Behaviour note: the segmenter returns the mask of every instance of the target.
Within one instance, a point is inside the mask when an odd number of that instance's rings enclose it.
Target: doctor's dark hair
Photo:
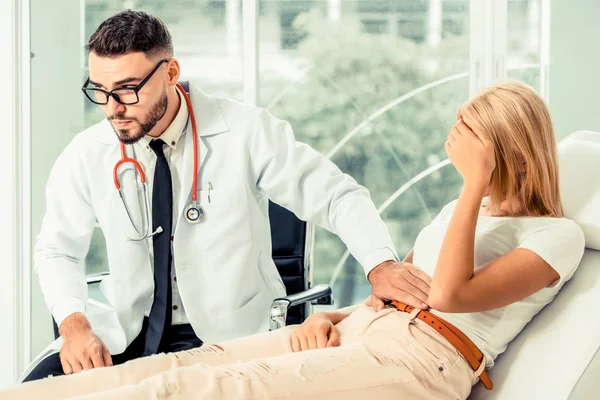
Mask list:
[[[102,22],[90,38],[85,50],[102,57],[115,57],[132,52],[142,52],[152,59],[154,56],[173,57],[172,37],[164,23],[158,18],[141,11],[126,10],[116,14]]]

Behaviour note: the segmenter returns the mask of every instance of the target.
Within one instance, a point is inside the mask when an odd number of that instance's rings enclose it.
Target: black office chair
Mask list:
[[[269,314],[271,330],[275,330],[287,325],[302,323],[309,314],[311,304],[333,304],[332,291],[329,285],[318,285],[312,288],[312,266],[310,262],[312,242],[312,230],[309,224],[299,219],[290,211],[270,201],[269,208],[269,213],[272,241],[272,256],[286,288],[287,296],[274,299]],[[108,274],[103,274],[96,277],[88,278],[88,285],[100,282]],[[55,339],[59,337],[58,327],[53,319]]]
[[[276,330],[286,325],[302,323],[309,314],[311,304],[333,304],[332,291],[329,285],[320,284],[312,288],[312,266],[311,262],[312,238],[312,230],[310,224],[298,219],[292,212],[270,201],[269,208],[272,242],[272,257],[283,280],[287,293],[286,297],[274,299],[270,312],[270,330]]]

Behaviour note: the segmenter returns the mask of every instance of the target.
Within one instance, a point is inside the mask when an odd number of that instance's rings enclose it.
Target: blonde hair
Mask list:
[[[514,81],[508,81],[491,86],[469,101],[458,110],[458,118],[466,119],[471,128],[487,135],[494,145],[496,162],[496,167],[492,174],[490,185],[489,208],[492,213],[500,212],[500,204],[507,199],[513,199],[519,202],[521,209],[519,214],[539,216],[564,217],[563,209],[559,191],[559,184],[556,142],[552,121],[547,106],[541,97],[530,86]]]

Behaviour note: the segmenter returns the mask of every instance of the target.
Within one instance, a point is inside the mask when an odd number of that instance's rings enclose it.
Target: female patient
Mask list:
[[[353,309],[312,315],[302,325],[180,353],[162,354],[132,361],[120,366],[100,369],[25,384],[0,393],[0,398],[171,399],[364,399],[368,397],[383,399],[465,399],[478,379],[490,385],[485,369],[491,368],[495,359],[534,316],[551,301],[577,268],[584,250],[584,235],[576,223],[564,218],[559,193],[555,138],[549,113],[543,101],[533,90],[519,83],[511,82],[491,87],[461,107],[445,144],[446,152],[465,183],[458,199],[445,206],[433,222],[422,230],[405,261],[414,264],[433,277],[430,286],[421,288],[429,295],[430,314],[397,304],[393,306],[374,296]],[[438,321],[453,330],[469,344],[479,363],[469,363],[462,347],[439,333]]]

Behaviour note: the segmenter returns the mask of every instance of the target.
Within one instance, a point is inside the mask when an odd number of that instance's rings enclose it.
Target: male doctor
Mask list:
[[[47,208],[35,250],[35,265],[46,301],[64,341],[59,353],[45,359],[27,376],[26,381],[121,363],[134,358],[161,352],[171,352],[268,330],[267,315],[272,299],[285,295],[284,285],[272,260],[268,208],[269,199],[293,211],[301,219],[313,222],[339,235],[356,259],[361,263],[378,299],[396,299],[424,309],[429,289],[429,277],[410,264],[399,262],[389,234],[366,190],[327,159],[308,146],[295,141],[291,126],[262,109],[226,99],[210,97],[190,86],[191,109],[177,84],[181,72],[168,30],[160,20],[143,12],[123,11],[103,22],[89,40],[89,77],[82,90],[89,100],[101,106],[107,118],[76,136],[55,162],[47,184]],[[106,237],[110,277],[102,285],[116,315],[113,330],[91,326],[86,316],[87,287],[82,267],[96,222]],[[114,165],[123,158],[122,153],[138,162],[149,189],[145,197],[139,170],[130,162],[120,165],[113,177]],[[194,135],[197,139],[198,161],[195,168]],[[199,203],[190,210],[194,193]],[[194,174],[198,185],[193,194]]]

